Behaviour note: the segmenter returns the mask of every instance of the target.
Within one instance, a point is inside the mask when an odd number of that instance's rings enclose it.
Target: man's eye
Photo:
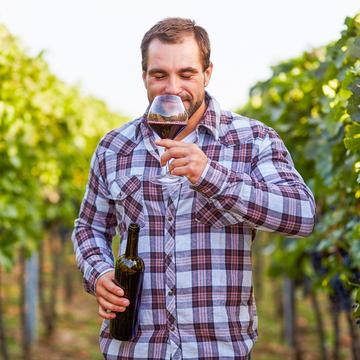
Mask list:
[[[184,73],[185,74],[181,74],[181,77],[184,79],[190,79],[192,76],[192,74]]]
[[[164,78],[166,76],[163,74],[156,74],[154,75],[155,79],[158,79],[159,80]]]

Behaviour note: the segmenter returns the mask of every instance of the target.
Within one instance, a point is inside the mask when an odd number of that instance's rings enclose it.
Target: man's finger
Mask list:
[[[169,172],[171,173],[175,168],[180,167],[186,166],[189,162],[188,158],[186,157],[182,157],[184,158],[176,159],[175,159],[169,163]]]
[[[123,306],[127,306],[129,305],[129,301],[128,299],[124,297],[120,297],[109,292],[104,289],[104,291],[100,293],[99,294],[99,298],[103,298],[109,302],[116,305]]]
[[[98,312],[99,316],[105,319],[114,319],[116,316],[117,315],[113,312],[108,312],[104,309],[103,309],[101,305],[99,305]]]
[[[109,302],[105,299],[101,297],[99,297],[98,300],[98,304],[104,309],[109,310],[113,312],[122,312],[126,310],[126,307],[124,306],[118,306]]]
[[[175,147],[165,151],[165,152],[161,157],[161,164],[165,166],[166,162],[172,159],[182,158],[188,156],[190,152],[188,148],[182,147]]]
[[[156,145],[168,148],[175,147],[188,147],[189,145],[189,143],[184,143],[184,142],[167,139],[159,139],[155,141],[155,143]]]
[[[184,176],[188,177],[190,173],[190,169],[188,165],[185,166],[177,167],[171,171],[171,175],[182,176]]]
[[[104,279],[103,284],[102,284],[105,289],[110,292],[114,294],[115,295],[120,296],[124,296],[124,292],[122,288],[115,284],[113,280],[111,278],[111,280],[107,278],[108,279]]]

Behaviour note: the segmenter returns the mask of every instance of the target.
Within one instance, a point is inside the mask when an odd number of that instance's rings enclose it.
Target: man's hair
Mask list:
[[[210,43],[208,35],[206,31],[203,27],[196,25],[194,20],[188,19],[175,17],[177,18],[167,18],[162,20],[157,23],[149,30],[145,34],[141,42],[142,66],[143,71],[147,71],[147,63],[148,59],[147,54],[150,42],[154,39],[159,39],[161,42],[170,44],[181,43],[184,37],[191,35],[194,37],[199,47],[203,68],[204,71],[210,66]]]

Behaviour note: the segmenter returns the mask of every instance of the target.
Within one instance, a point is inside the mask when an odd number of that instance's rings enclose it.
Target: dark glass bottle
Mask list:
[[[137,252],[139,233],[139,226],[136,224],[130,224],[128,231],[128,236],[126,249],[126,253],[118,258],[115,265],[115,282],[123,289],[125,294],[124,297],[128,298],[130,303],[124,312],[116,312],[116,318],[110,320],[110,336],[119,340],[129,340],[136,336],[138,328],[138,312],[140,304],[144,271],[145,268],[143,260],[138,255],[138,250]]]

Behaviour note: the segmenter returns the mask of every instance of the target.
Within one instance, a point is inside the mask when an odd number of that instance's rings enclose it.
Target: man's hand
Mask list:
[[[161,157],[161,165],[164,166],[169,159],[174,159],[169,164],[169,170],[172,175],[186,176],[191,183],[197,183],[207,164],[208,158],[204,153],[197,145],[166,139],[162,139],[155,142],[158,146],[162,146],[166,148],[165,153]]]
[[[103,275],[97,280],[96,285],[95,295],[99,306],[98,312],[99,316],[105,319],[114,319],[117,315],[113,312],[123,312],[129,304],[129,300],[124,297],[124,292],[122,288],[118,286],[113,282],[114,276],[114,271],[109,271]]]

